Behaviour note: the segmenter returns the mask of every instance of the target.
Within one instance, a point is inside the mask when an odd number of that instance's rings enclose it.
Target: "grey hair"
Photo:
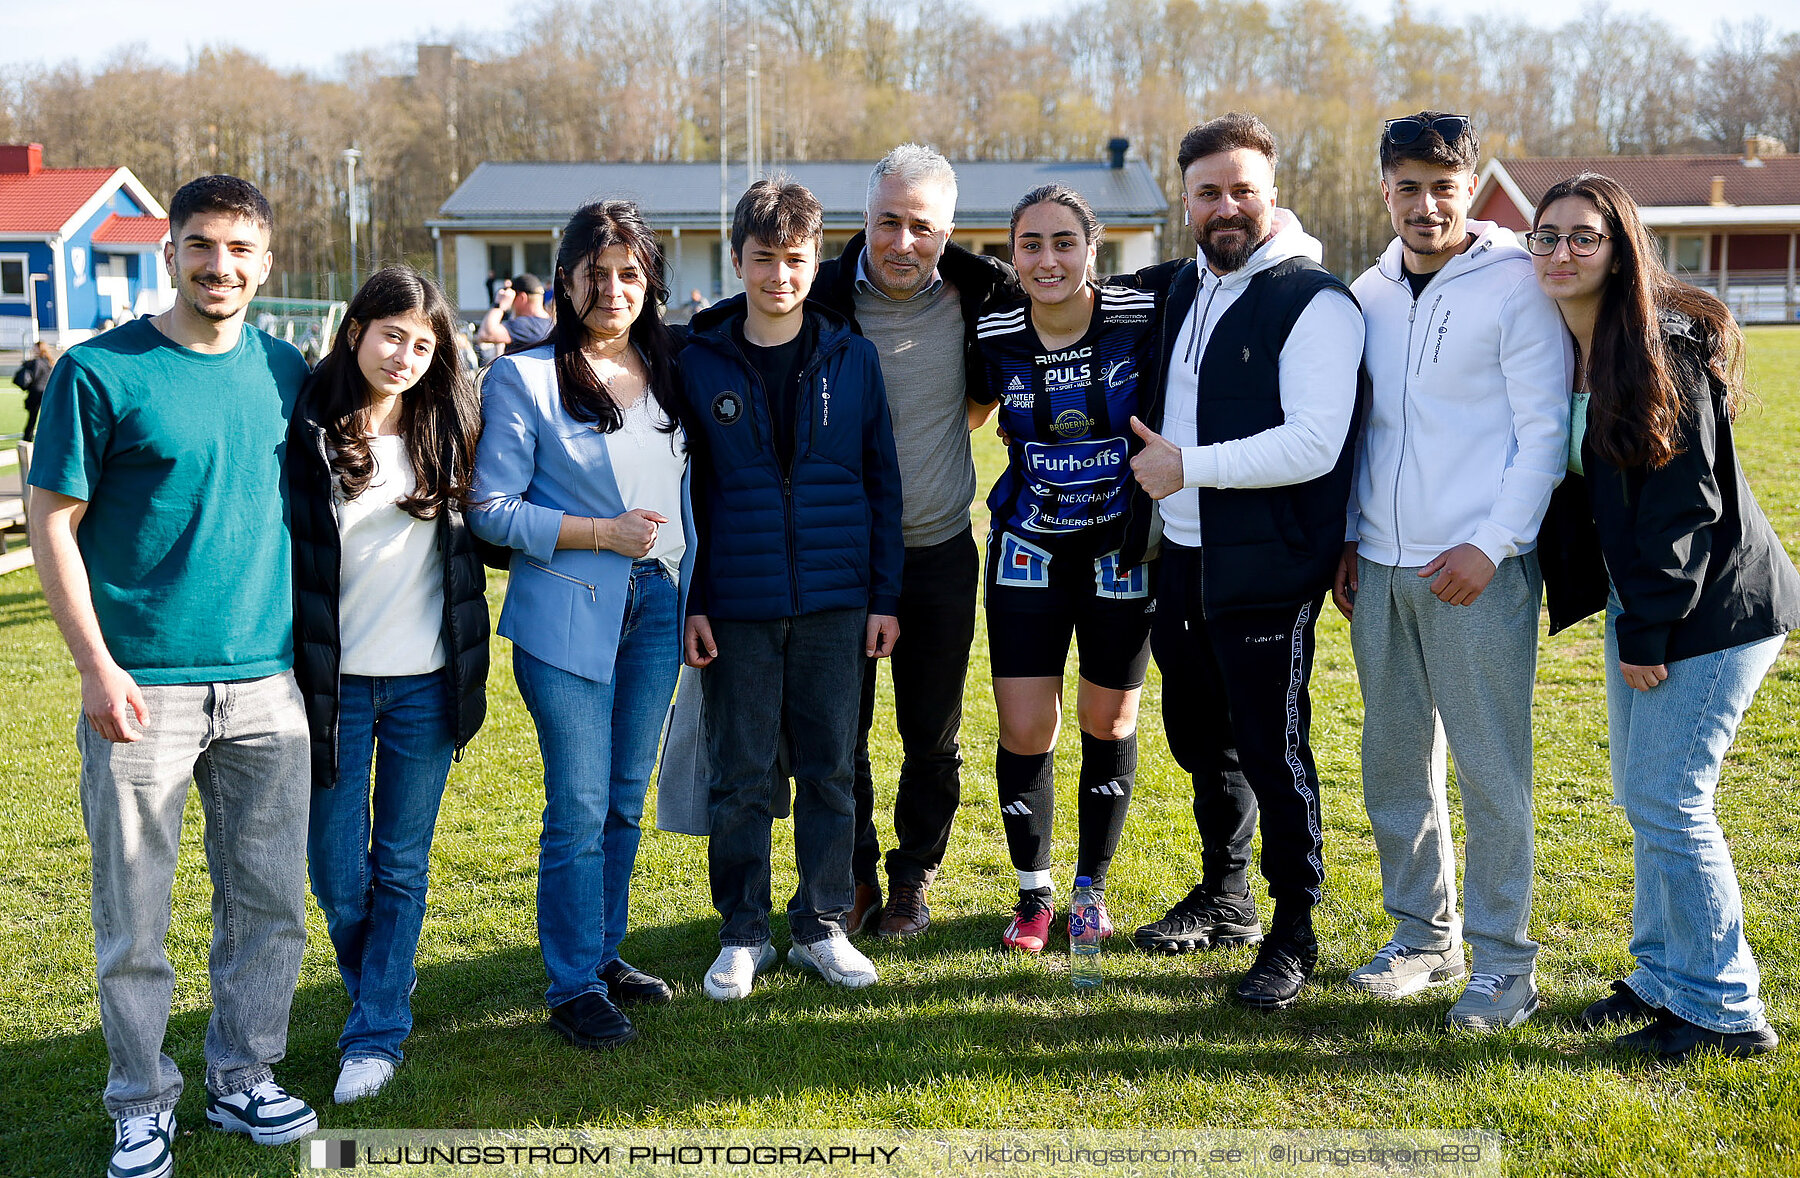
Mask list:
[[[905,143],[893,149],[877,163],[870,174],[864,210],[872,214],[876,191],[882,180],[890,177],[913,189],[935,184],[948,192],[953,207],[957,196],[957,182],[953,167],[943,155],[931,147],[915,143]]]

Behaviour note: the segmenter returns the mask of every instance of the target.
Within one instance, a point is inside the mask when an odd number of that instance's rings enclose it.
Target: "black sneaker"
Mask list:
[[[1284,1008],[1293,1004],[1316,967],[1319,954],[1319,946],[1309,921],[1302,925],[1274,928],[1261,943],[1256,960],[1240,981],[1235,992],[1239,1001],[1252,1008],[1270,1010]]]
[[[1642,1023],[1662,1013],[1662,1009],[1646,1002],[1622,980],[1616,980],[1611,983],[1612,994],[1588,1005],[1579,1017],[1580,1024],[1586,1029],[1595,1030],[1612,1023]]]
[[[601,970],[600,977],[607,985],[609,998],[615,1005],[622,1006],[635,1004],[658,1005],[672,1002],[673,990],[664,980],[629,965],[620,959],[615,959]]]
[[[1618,1046],[1655,1056],[1670,1062],[1678,1062],[1697,1050],[1714,1050],[1727,1057],[1744,1058],[1773,1052],[1780,1042],[1774,1029],[1766,1025],[1756,1030],[1732,1033],[1715,1031],[1690,1022],[1665,1009],[1659,1012],[1649,1026],[1614,1039]]]
[[[591,991],[551,1008],[549,1021],[551,1028],[573,1045],[582,1048],[610,1048],[624,1045],[636,1039],[638,1033],[623,1013],[605,995]]]
[[[1136,945],[1149,953],[1182,954],[1209,948],[1253,944],[1263,940],[1263,930],[1257,916],[1254,899],[1248,891],[1236,894],[1217,892],[1204,883],[1195,886],[1185,898],[1177,903],[1159,920],[1138,928],[1133,938]]]

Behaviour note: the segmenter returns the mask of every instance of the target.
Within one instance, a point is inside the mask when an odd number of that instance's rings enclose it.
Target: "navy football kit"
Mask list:
[[[987,400],[998,403],[998,423],[1009,439],[1008,465],[986,501],[992,513],[985,596],[991,666],[995,679],[1062,677],[1072,637],[1077,645],[1080,676],[1096,686],[1123,691],[1141,688],[1147,669],[1152,597],[1148,564],[1120,565],[1120,548],[1141,555],[1149,527],[1151,503],[1131,475],[1130,456],[1142,447],[1129,427],[1131,416],[1145,417],[1154,395],[1159,297],[1155,292],[1099,286],[1089,330],[1069,348],[1046,349],[1031,324],[1029,300],[1021,300],[980,318],[977,329]],[[1077,869],[1101,889],[1120,836],[1136,770],[1136,734],[1115,741],[1083,733]],[[1049,871],[1055,796],[1052,753],[1022,754],[1001,746],[997,751],[996,775],[1010,856],[1022,879]]]

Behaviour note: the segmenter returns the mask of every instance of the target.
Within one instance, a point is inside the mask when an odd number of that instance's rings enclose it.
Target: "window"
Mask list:
[[[1673,261],[1677,270],[1696,272],[1704,269],[1707,240],[1705,236],[1679,236],[1674,239]]]
[[[514,275],[513,248],[510,243],[496,244],[490,242],[487,247],[488,268],[497,279],[509,279]]]
[[[1095,269],[1098,275],[1105,276],[1118,273],[1120,266],[1121,250],[1118,243],[1103,241],[1099,246],[1096,256]]]
[[[27,301],[28,296],[27,273],[27,259],[22,256],[0,256],[0,300],[19,302]]]
[[[552,246],[550,242],[527,242],[524,246],[524,271],[538,278],[549,287],[553,276]]]

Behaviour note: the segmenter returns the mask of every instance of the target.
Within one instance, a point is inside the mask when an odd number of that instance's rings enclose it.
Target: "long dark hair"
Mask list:
[[[315,409],[324,428],[327,446],[336,452],[329,465],[346,498],[356,498],[369,486],[375,467],[366,439],[371,394],[355,357],[364,332],[375,320],[415,314],[430,324],[436,344],[429,366],[417,384],[403,394],[399,424],[415,479],[415,490],[397,505],[417,519],[434,519],[445,502],[462,509],[468,506],[476,445],[481,429],[480,402],[459,361],[455,343],[456,318],[447,300],[433,281],[408,265],[389,265],[373,273],[353,297],[330,350],[315,369],[312,387]]]
[[[648,391],[666,419],[658,428],[672,434],[677,428],[674,392],[676,350],[673,336],[657,310],[668,301],[669,289],[663,250],[637,206],[628,200],[592,202],[577,209],[562,232],[557,255],[554,287],[555,325],[551,334],[559,393],[565,410],[578,421],[592,422],[602,432],[612,432],[622,426],[622,412],[604,383],[596,376],[582,351],[589,340],[584,318],[598,292],[597,266],[600,254],[613,245],[624,245],[645,278],[647,289],[644,305],[629,329],[629,342],[637,348],[648,368]],[[589,280],[589,306],[577,307],[572,302],[570,275],[585,271]]]
[[[1590,394],[1588,437],[1598,455],[1617,467],[1663,467],[1678,451],[1677,434],[1681,413],[1688,411],[1677,370],[1681,362],[1670,350],[1660,319],[1662,312],[1675,311],[1692,321],[1703,348],[1704,371],[1725,390],[1727,409],[1734,417],[1744,400],[1744,341],[1742,332],[1723,303],[1714,296],[1677,280],[1665,268],[1658,245],[1644,224],[1635,201],[1617,181],[1601,174],[1583,173],[1554,185],[1539,202],[1534,227],[1552,203],[1570,196],[1590,202],[1602,217],[1612,241],[1614,266],[1601,293],[1590,356],[1584,357]]]

